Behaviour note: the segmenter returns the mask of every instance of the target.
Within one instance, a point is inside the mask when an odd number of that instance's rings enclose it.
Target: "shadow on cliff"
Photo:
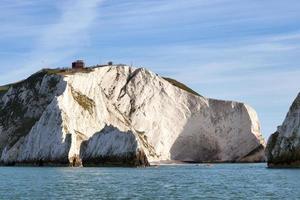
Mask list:
[[[56,97],[61,95],[66,90],[67,83],[61,76],[55,79],[49,78],[48,87],[43,91],[35,91],[34,96],[26,97],[28,102],[29,102],[23,110],[29,110],[35,107],[37,107],[42,110],[41,114],[30,120],[30,124],[25,120],[21,120],[20,126],[18,126],[8,139],[7,145],[2,155],[5,159],[2,160],[2,164],[7,165],[32,165],[36,166],[53,165],[68,165],[68,153],[71,146],[71,134],[67,133],[65,137],[64,141],[52,141],[50,140],[45,143],[45,138],[47,138],[47,134],[52,134],[46,131],[54,127],[58,127],[55,131],[57,138],[63,138],[62,128],[57,125],[62,123],[62,114],[57,102]],[[52,153],[57,152],[56,145],[61,145],[64,150],[59,152],[59,156],[53,156]],[[54,114],[56,121],[54,122],[48,119]],[[51,98],[45,102],[45,95],[51,95]],[[46,108],[51,104],[56,106],[51,108],[51,110]],[[30,102],[37,102],[37,105],[31,105]],[[36,128],[37,123],[39,123],[39,129]],[[41,146],[44,142],[45,146]]]
[[[205,128],[201,127],[201,121],[197,123],[199,127],[195,127],[194,119],[190,119],[186,124],[183,129],[183,130],[175,141],[170,150],[172,160],[176,160],[186,162],[210,162],[214,161],[219,160],[219,155],[220,149],[216,139],[208,137],[209,133],[205,132]]]
[[[254,156],[260,156],[260,154],[263,150],[263,147],[253,133],[251,133],[251,121],[244,118],[247,111],[242,104],[236,103],[233,107],[231,102],[227,101],[209,99],[209,107],[203,107],[198,111],[197,111],[189,118],[182,131],[172,146],[170,151],[171,155],[171,159],[176,160],[190,162],[249,162],[250,158],[254,160],[250,162],[259,162],[263,161],[263,158],[255,158]],[[249,134],[244,138],[235,139],[236,134],[241,134],[242,128],[243,125],[249,127]],[[193,110],[194,105],[192,99],[189,106],[190,110]],[[242,122],[247,121],[246,125]],[[224,141],[221,145],[220,141]],[[237,113],[234,116],[233,113]]]
[[[90,138],[87,140],[82,142],[80,148],[80,156],[83,166],[148,166],[149,164],[146,156],[142,149],[138,148],[138,141],[134,133],[130,131],[124,132],[115,127],[111,125],[106,125],[102,130],[96,133]]]

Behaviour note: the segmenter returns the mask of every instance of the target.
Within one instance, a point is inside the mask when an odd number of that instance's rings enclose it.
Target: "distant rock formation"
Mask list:
[[[277,131],[271,135],[268,141],[266,150],[266,154],[268,161],[268,167],[300,167],[300,92],[290,108],[288,113],[282,125],[278,127]]]
[[[11,85],[7,91],[1,92],[0,109],[0,163],[7,165],[69,165],[73,166],[110,165],[146,166],[150,163],[173,160],[191,162],[259,162],[264,161],[264,150],[265,144],[261,134],[259,122],[255,111],[247,105],[235,102],[210,99],[201,96],[182,84],[172,79],[165,79],[143,68],[134,68],[126,66],[105,66],[101,67],[88,68],[75,72],[71,71],[43,70],[16,84]]]

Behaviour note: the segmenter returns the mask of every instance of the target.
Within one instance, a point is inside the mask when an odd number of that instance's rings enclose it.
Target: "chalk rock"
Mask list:
[[[184,85],[172,79],[163,78],[158,75],[143,68],[136,68],[125,66],[104,66],[84,70],[61,72],[54,73],[44,70],[33,75],[26,80],[14,85],[1,97],[0,106],[0,147],[1,163],[8,165],[20,164],[41,165],[70,165],[74,166],[99,165],[119,165],[144,166],[154,163],[173,160],[191,162],[259,162],[264,161],[264,150],[265,144],[261,134],[259,122],[256,112],[248,105],[236,102],[211,99],[199,95]]]
[[[268,161],[268,167],[300,167],[300,93],[299,93],[290,108],[284,121],[282,125],[278,127],[276,132],[271,135],[269,139],[267,144],[266,153]]]

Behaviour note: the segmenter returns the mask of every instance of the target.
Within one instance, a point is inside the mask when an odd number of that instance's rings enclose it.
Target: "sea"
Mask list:
[[[184,199],[289,199],[300,199],[300,170],[294,169],[268,169],[265,163],[258,164],[189,164],[167,165],[157,166],[144,168],[102,167],[88,167],[84,168],[58,167],[0,167],[0,199],[10,199],[14,200],[21,199],[97,199]]]

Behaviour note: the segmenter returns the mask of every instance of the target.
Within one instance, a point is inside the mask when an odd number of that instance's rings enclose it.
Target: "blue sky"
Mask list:
[[[0,85],[19,80],[44,67],[60,67],[69,66],[74,59],[84,59],[90,65],[107,62],[111,60],[117,63],[131,64],[145,67],[161,75],[172,77],[188,85],[204,96],[220,99],[233,100],[245,102],[255,108],[260,118],[263,133],[266,138],[282,123],[290,105],[300,89],[300,0],[189,0],[58,0],[1,0],[0,5],[0,57],[1,61],[0,74]]]

